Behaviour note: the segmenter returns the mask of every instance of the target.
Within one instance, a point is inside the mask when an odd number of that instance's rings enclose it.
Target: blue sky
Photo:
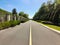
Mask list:
[[[0,0],[0,8],[2,8],[3,9],[11,12],[13,8],[16,8],[17,10],[17,12],[19,12],[23,11],[28,14],[29,14],[30,19],[31,18],[34,16],[35,12],[37,12],[39,8],[40,8],[42,3],[45,2],[49,1],[47,0]]]

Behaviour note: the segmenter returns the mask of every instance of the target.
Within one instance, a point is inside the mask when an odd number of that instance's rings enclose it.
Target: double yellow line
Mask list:
[[[29,45],[32,45],[32,35],[31,24],[30,27],[30,34],[29,41]]]

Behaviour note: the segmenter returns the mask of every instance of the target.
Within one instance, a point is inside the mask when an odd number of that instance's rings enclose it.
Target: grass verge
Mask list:
[[[1,22],[0,25],[0,30],[7,29],[5,28],[13,27],[20,24],[20,21],[16,20],[17,21],[11,21]]]
[[[50,24],[44,24],[45,25],[51,28],[52,28],[57,30],[60,31],[60,27],[55,25],[50,25]],[[43,24],[43,23],[42,23]]]
[[[45,24],[41,22],[43,21],[36,21],[38,22],[45,25],[49,27],[57,30],[60,31],[60,26],[53,25],[49,24]]]

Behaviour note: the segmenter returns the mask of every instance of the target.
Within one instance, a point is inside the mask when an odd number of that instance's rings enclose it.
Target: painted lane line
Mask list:
[[[32,35],[31,24],[30,27],[30,34],[29,41],[29,45],[32,45]]]

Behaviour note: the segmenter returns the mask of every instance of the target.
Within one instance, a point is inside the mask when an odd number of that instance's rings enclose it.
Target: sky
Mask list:
[[[16,8],[16,9],[18,13],[22,11],[25,13],[29,14],[29,18],[32,18],[34,15],[39,9],[43,3],[49,1],[47,0],[0,0],[0,8],[1,8],[10,12],[12,12],[12,9],[15,8]]]

